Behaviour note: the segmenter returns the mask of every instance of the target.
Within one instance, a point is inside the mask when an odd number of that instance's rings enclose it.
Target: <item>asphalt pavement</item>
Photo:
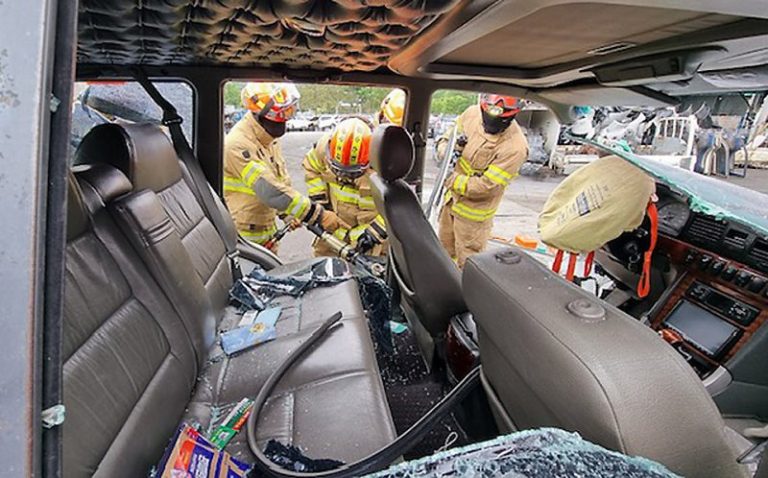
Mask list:
[[[508,187],[495,219],[493,234],[496,243],[513,242],[516,235],[538,239],[537,226],[537,217],[552,190],[563,180],[564,176],[537,178],[526,176],[519,176]],[[308,151],[320,137],[322,133],[316,132],[291,132],[282,138],[282,149],[294,187],[303,193],[307,193],[301,162]],[[290,232],[280,243],[279,255],[286,263],[312,257],[312,250],[311,246],[314,236],[304,228]],[[768,193],[768,170],[749,169],[746,178],[732,178],[728,181],[761,192]],[[434,185],[438,170],[438,165],[432,156],[432,142],[427,147],[428,155],[426,159],[423,198],[427,199]]]
[[[306,194],[306,184],[304,180],[304,173],[301,164],[305,155],[321,136],[321,132],[292,132],[286,134],[281,140],[283,153],[293,185],[299,191]],[[301,228],[289,233],[280,241],[278,255],[286,263],[292,262],[313,257],[311,244],[315,236],[305,229]]]

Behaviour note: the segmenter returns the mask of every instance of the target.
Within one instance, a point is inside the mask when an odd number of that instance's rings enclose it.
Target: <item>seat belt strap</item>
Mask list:
[[[648,250],[644,253],[641,277],[636,290],[637,294],[640,298],[644,298],[649,294],[651,287],[650,281],[651,275],[651,266],[652,256],[657,243],[658,229],[658,212],[655,204],[652,199],[648,202],[647,211],[650,221],[650,242]]]
[[[556,253],[554,261],[552,265],[552,269],[554,273],[559,274],[562,266],[563,257],[564,255],[564,251],[558,249]]]
[[[567,267],[566,275],[566,279],[570,282],[574,282],[575,271],[575,267],[577,262],[578,257],[578,253],[570,252],[569,259]]]
[[[213,196],[213,192],[200,164],[186,138],[181,127],[183,119],[172,104],[166,100],[150,81],[142,69],[138,68],[135,71],[135,78],[153,100],[163,111],[162,122],[169,130],[174,148],[189,172],[196,195],[199,199],[206,215],[212,223],[224,243],[234,282],[242,277],[237,246],[237,234],[227,224]]]

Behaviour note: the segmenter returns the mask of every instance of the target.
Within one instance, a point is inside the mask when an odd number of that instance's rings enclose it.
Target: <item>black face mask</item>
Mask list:
[[[499,134],[506,130],[514,119],[514,116],[508,117],[504,117],[494,116],[488,115],[483,109],[482,114],[482,119],[483,127],[484,131],[488,134]]]
[[[286,122],[278,122],[272,121],[267,119],[261,115],[257,115],[256,118],[259,123],[271,137],[276,138],[282,137],[286,132]]]

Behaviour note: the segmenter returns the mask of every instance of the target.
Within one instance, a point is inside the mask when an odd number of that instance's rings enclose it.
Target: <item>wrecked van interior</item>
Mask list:
[[[651,177],[654,198],[640,224],[594,250],[594,269],[570,281],[524,247],[495,247],[470,257],[461,271],[443,247],[424,207],[431,95],[445,89],[513,95],[530,101],[565,125],[573,122],[575,105],[671,107],[697,96],[768,92],[768,10],[760,0],[482,1],[442,0],[313,1],[177,0],[62,0],[45,2],[0,2],[0,39],[0,117],[7,140],[0,147],[4,234],[1,300],[9,323],[1,340],[9,358],[2,375],[0,470],[9,476],[198,476],[325,476],[768,476],[765,452],[768,435],[768,222],[764,194],[629,152],[612,143],[572,138]],[[289,261],[240,235],[224,200],[225,83],[249,81],[400,88],[407,94],[403,125],[378,124],[370,142],[371,197],[388,230],[387,258],[366,258],[336,241],[336,256]],[[140,108],[119,103],[120,112],[74,90],[77,82],[91,86],[131,84],[154,113],[132,115]],[[184,84],[184,94],[175,97],[169,83]]]

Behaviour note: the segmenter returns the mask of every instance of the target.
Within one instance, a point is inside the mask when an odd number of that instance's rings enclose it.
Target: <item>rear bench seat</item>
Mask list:
[[[334,331],[284,378],[268,405],[257,434],[262,442],[272,438],[299,445],[309,456],[353,461],[392,441],[395,434],[357,290],[353,281],[311,291],[300,300],[285,298],[276,301],[285,308],[278,327],[279,338],[227,360],[216,342],[216,329],[227,328],[234,314],[224,306],[231,276],[216,272],[228,266],[221,242],[180,175],[171,166],[179,164],[175,155],[147,155],[142,143],[129,144],[126,157],[123,168],[140,184],[133,185],[118,169],[104,163],[77,167],[79,184],[72,184],[69,217],[65,323],[65,404],[69,410],[64,430],[65,476],[137,476],[157,460],[179,419],[207,428],[242,398],[255,396],[271,371],[323,320],[340,309],[344,314],[343,326]],[[252,460],[242,431],[227,449],[234,455]],[[118,157],[120,149],[107,149],[105,156]],[[82,208],[81,195],[87,199],[89,214]],[[155,176],[144,172],[155,169]]]

